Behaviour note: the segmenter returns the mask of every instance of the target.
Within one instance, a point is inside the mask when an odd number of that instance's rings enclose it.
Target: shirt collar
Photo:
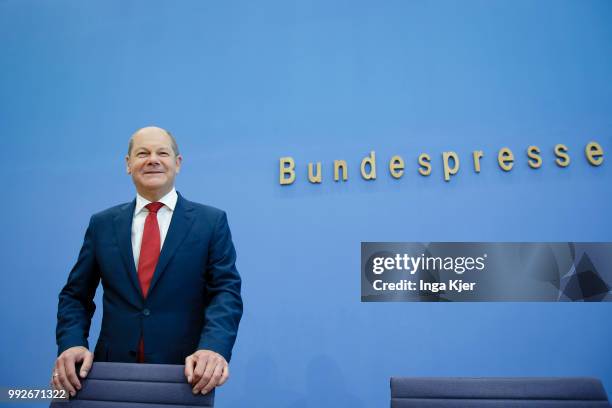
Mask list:
[[[171,210],[169,211],[174,211],[177,202],[178,196],[174,186],[171,191],[157,201],[163,204]],[[137,193],[136,199],[136,203],[134,213],[135,216],[142,211],[145,206],[151,202]]]

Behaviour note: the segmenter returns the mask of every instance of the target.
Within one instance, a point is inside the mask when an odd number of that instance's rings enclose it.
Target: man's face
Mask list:
[[[179,172],[182,159],[180,155],[175,155],[170,138],[162,129],[156,128],[146,128],[137,132],[133,137],[133,145],[130,154],[126,157],[127,171],[131,176],[138,192],[142,195],[145,193],[158,193],[159,198],[171,190],[174,185],[175,176]]]

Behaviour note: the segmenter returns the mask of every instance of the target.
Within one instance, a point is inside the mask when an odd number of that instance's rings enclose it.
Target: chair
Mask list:
[[[427,378],[393,377],[391,381],[391,408],[488,408],[492,407],[551,408],[563,408],[610,407],[606,393],[600,381],[594,378]]]
[[[51,408],[186,408],[195,406],[206,407],[214,407],[214,389],[206,395],[193,395],[191,385],[187,383],[184,373],[184,366],[178,365],[120,363],[95,362],[86,379],[81,380],[82,388],[69,402],[61,401],[52,402]]]

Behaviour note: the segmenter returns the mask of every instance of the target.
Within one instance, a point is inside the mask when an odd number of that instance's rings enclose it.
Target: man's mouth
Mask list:
[[[148,171],[144,172],[144,174],[162,174],[165,172],[161,171]]]

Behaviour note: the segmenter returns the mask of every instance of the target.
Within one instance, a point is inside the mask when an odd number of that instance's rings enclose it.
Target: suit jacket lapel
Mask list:
[[[155,285],[165,270],[169,262],[177,249],[186,237],[191,227],[194,220],[193,209],[189,202],[183,198],[179,193],[178,200],[172,216],[171,222],[166,236],[148,293],[150,295]]]
[[[136,201],[135,198],[132,202],[127,204],[120,208],[119,212],[115,215],[114,220],[115,232],[118,245],[126,270],[135,289],[140,295],[142,297],[142,292],[138,278],[133,255],[131,237],[131,229]]]

